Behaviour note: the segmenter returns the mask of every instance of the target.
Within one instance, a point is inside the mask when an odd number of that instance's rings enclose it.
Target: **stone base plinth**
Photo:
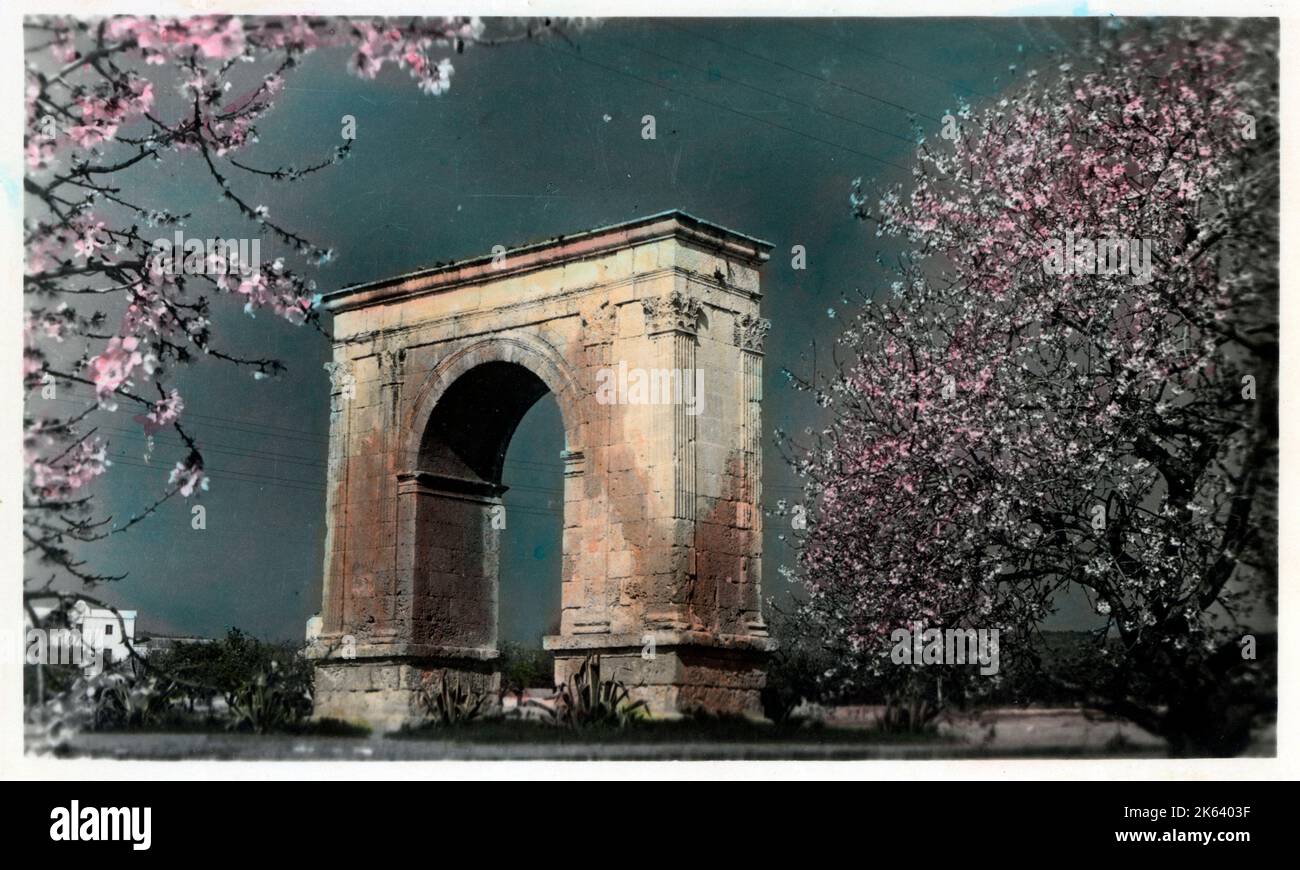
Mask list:
[[[600,655],[601,679],[618,679],[626,685],[633,700],[644,700],[653,716],[669,719],[696,712],[763,718],[761,693],[766,684],[765,662],[775,643],[771,639],[757,636],[732,636],[686,631],[657,631],[639,635],[550,636],[544,639],[545,648],[555,653],[555,681],[568,682],[590,655]],[[354,659],[317,654],[315,668],[314,719],[336,719],[385,732],[420,723],[427,715],[421,696],[437,693],[443,680],[489,696],[486,709],[498,702],[501,679],[491,650],[460,650],[464,655],[409,655],[425,648],[404,645],[400,654],[379,654],[380,646],[360,646]]]
[[[436,695],[444,678],[475,692],[488,695],[488,706],[497,702],[501,676],[496,673],[492,662],[472,659],[359,658],[318,660],[315,667],[314,719],[336,719],[355,724],[365,724],[377,732],[395,731],[405,725],[419,724],[425,717],[426,710],[421,699],[424,692]]]
[[[762,691],[766,684],[766,656],[776,647],[770,638],[750,636],[722,636],[700,632],[656,631],[641,635],[550,636],[544,639],[545,648],[555,653],[555,681],[565,682],[580,669],[588,655],[600,655],[601,679],[618,679],[626,685],[633,700],[645,700],[652,715],[669,719],[696,712],[763,719]]]

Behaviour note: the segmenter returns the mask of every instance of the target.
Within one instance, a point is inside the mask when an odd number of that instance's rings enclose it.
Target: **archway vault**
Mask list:
[[[677,211],[330,293],[323,303],[334,315],[327,536],[323,599],[324,631],[311,650],[317,661],[316,714],[393,727],[418,716],[418,694],[449,675],[484,692],[496,689],[498,535],[504,452],[522,415],[547,391],[558,400],[565,430],[561,633],[544,641],[556,653],[556,679],[564,679],[591,653],[661,715],[699,708],[758,715],[763,656],[771,647],[761,614],[761,363],[767,322],[759,316],[759,270],[772,246]]]

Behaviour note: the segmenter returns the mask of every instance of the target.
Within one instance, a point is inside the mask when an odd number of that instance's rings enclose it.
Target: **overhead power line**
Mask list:
[[[891,166],[905,172],[909,171],[906,167],[876,155],[863,151],[780,124],[776,123],[686,91],[679,90],[619,68],[592,60],[579,53],[562,49],[547,43],[538,43],[539,47],[640,82],[745,118],[751,121],[775,128],[809,140],[869,159],[881,164]]]
[[[778,92],[770,91],[735,78],[730,78],[719,72],[718,81],[726,81],[767,96],[776,98],[804,108],[810,111],[825,115],[893,138],[910,144],[915,140],[888,130],[865,123],[853,118],[835,113],[789,97]],[[648,55],[709,75],[714,74],[708,69],[691,65],[679,60],[616,38],[613,41]]]
[[[908,114],[928,119],[941,124],[942,119],[854,87],[842,83],[816,73],[809,72],[762,55],[744,48],[727,43],[712,37],[703,35],[677,25],[669,24],[667,26],[701,40],[707,41],[729,50],[745,55],[805,77],[818,81],[830,86],[883,104]]]
[[[949,79],[945,79],[928,72],[893,59],[885,55],[868,51],[842,38],[832,34],[820,33],[805,25],[798,22],[788,22],[816,39],[824,39],[833,42],[859,54],[876,59],[940,83],[964,90],[971,94],[992,99],[992,95],[983,92],[970,86]]]

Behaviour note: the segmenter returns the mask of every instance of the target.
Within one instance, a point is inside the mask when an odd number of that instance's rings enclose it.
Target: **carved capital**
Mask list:
[[[674,331],[693,335],[697,333],[699,321],[703,308],[700,300],[675,290],[663,296],[642,299],[643,310],[645,315],[647,333],[652,334]]]
[[[356,381],[351,361],[345,360],[341,362],[330,362],[322,365],[329,375],[331,383],[331,393],[343,396],[350,399],[355,397]]]
[[[734,324],[734,342],[740,349],[762,354],[765,337],[771,326],[770,319],[743,314],[736,317]]]

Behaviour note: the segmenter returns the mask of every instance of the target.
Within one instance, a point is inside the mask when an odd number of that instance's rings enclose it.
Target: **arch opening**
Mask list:
[[[550,393],[540,398],[525,415],[510,442],[502,475],[508,490],[503,496],[506,507],[500,562],[498,667],[502,675],[501,688],[510,690],[548,689],[554,686],[554,654],[543,648],[543,636],[560,634],[562,607],[562,554],[564,515],[564,429],[558,401]]]
[[[527,589],[514,582],[525,568],[512,527],[535,536],[552,533],[546,561],[554,564],[554,594],[558,600],[563,496],[559,454],[565,440],[559,405],[546,383],[526,366],[506,361],[488,361],[469,369],[449,384],[432,409],[419,443],[417,471],[407,476],[410,495],[414,497],[415,527],[412,622],[414,642],[480,658],[494,658],[500,648],[502,567],[507,569],[509,641],[517,640],[515,608],[526,608]],[[521,450],[525,464],[511,470],[510,477],[525,488],[507,497],[507,454],[513,443],[520,447],[516,434],[524,420],[546,395],[551,398],[541,406],[549,412],[548,441],[559,442],[548,458],[556,472],[546,510],[560,512],[551,524],[536,521],[550,516],[535,508],[530,478],[541,463],[536,447]],[[535,426],[526,426],[523,441],[528,441]],[[540,636],[527,646],[540,649]],[[554,606],[554,621],[558,622],[560,605]]]
[[[421,439],[418,462],[421,472],[497,487],[501,486],[505,455],[515,431],[527,412],[550,388],[528,368],[515,363],[494,361],[481,364],[457,378],[447,389],[434,408]]]

